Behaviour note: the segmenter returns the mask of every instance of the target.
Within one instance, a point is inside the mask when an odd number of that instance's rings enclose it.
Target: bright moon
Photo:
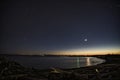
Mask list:
[[[84,39],[85,42],[89,40],[85,39]]]

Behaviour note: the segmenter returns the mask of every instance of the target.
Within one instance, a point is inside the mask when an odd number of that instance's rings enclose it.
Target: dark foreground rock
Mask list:
[[[54,68],[46,70],[40,70],[32,68],[27,68],[13,61],[10,61],[3,57],[0,57],[0,80],[120,80],[120,65],[119,63],[115,64],[117,63],[114,64],[112,60],[112,63],[99,64],[99,65],[87,67],[83,67],[75,69],[64,69]],[[118,58],[117,59],[118,61]]]
[[[31,68],[26,68],[23,66],[13,61],[10,61],[8,60],[4,57],[0,57],[0,80],[41,80],[43,78],[44,79],[43,75],[40,73],[38,73],[40,72],[35,69]]]

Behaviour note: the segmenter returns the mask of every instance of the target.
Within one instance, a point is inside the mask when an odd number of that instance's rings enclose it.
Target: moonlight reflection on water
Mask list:
[[[86,57],[86,66],[91,66],[92,65],[91,62],[90,58],[92,57]],[[81,67],[80,66],[80,60],[78,56],[77,58],[77,68]]]
[[[91,64],[90,57],[86,57],[86,66],[90,66]]]
[[[78,56],[77,58],[77,68],[81,67],[80,66],[80,61]]]

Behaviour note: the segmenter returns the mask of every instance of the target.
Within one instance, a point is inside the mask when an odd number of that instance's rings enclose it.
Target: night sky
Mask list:
[[[34,51],[42,51],[40,50],[49,51],[68,51],[75,50],[96,49],[120,49],[120,5],[118,1],[114,0],[84,0],[74,1],[76,0],[68,1],[62,1],[54,0],[56,1],[48,0],[49,1],[43,0],[7,0],[9,1],[5,1],[1,2],[1,13],[0,15],[2,20],[1,27],[1,32],[2,36],[1,37],[1,41],[0,50],[3,51],[11,52],[30,51],[28,52],[32,51],[34,52],[31,54],[35,54]],[[36,53],[39,54],[41,53]]]

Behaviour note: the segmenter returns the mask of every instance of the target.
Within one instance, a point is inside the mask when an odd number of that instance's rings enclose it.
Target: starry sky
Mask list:
[[[61,0],[9,0],[5,1],[5,0],[4,1],[0,3],[2,8],[1,11],[0,16],[2,20],[1,27],[1,41],[0,50],[3,51],[11,52],[30,51],[28,52],[33,51],[32,55],[33,53],[34,55],[34,51],[42,51],[40,50],[49,51],[65,51],[90,50],[94,50],[94,49],[98,51],[102,49],[112,49],[110,50],[115,49],[119,50],[120,48],[120,3],[116,0],[79,0],[77,1],[73,0],[69,1]]]

